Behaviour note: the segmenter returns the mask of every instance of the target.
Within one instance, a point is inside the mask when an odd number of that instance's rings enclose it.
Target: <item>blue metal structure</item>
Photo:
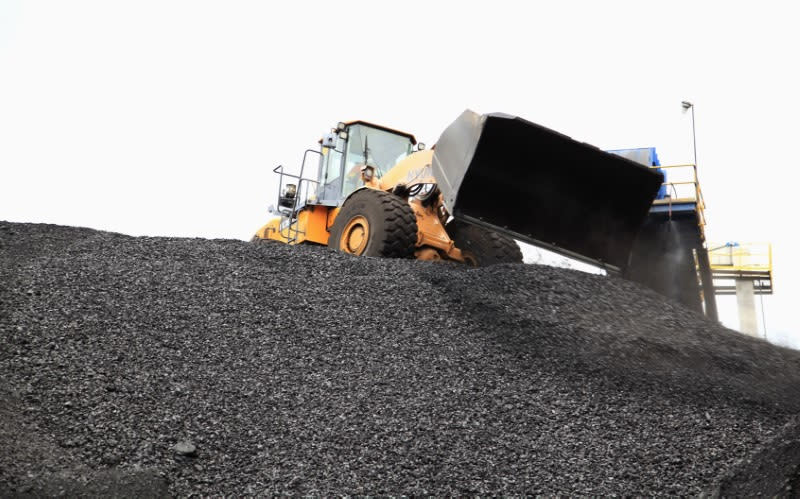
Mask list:
[[[614,150],[609,150],[605,152],[617,155],[649,167],[661,166],[655,147],[647,147],[645,148],[622,149]],[[667,195],[667,185],[662,185],[655,199],[665,199]],[[656,170],[666,179],[666,173],[664,169],[657,168]]]

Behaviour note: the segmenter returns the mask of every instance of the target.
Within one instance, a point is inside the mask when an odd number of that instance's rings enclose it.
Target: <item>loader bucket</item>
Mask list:
[[[499,113],[480,115],[467,110],[443,132],[435,147],[432,165],[434,176],[443,194],[445,206],[455,218],[487,228],[568,256],[616,270],[626,268],[634,239],[663,180],[661,174],[632,161],[609,153],[518,117]]]

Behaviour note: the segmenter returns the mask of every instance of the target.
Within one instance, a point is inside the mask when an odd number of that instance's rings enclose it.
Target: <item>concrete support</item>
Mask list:
[[[740,326],[740,332],[754,336],[759,337],[755,300],[754,283],[752,279],[736,279],[736,295]]]

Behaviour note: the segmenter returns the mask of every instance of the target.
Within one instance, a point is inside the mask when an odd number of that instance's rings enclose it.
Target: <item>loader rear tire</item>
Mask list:
[[[514,240],[499,233],[466,223],[453,220],[446,225],[446,231],[469,264],[479,267],[505,263],[523,263],[523,258],[520,248]]]
[[[417,240],[418,229],[414,213],[408,202],[391,193],[374,189],[367,188],[355,192],[346,200],[331,228],[328,246],[342,252],[357,255],[396,258],[407,258],[413,256]]]

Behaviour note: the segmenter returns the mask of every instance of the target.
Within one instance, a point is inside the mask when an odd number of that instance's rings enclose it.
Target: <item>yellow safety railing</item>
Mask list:
[[[772,248],[770,243],[735,243],[717,244],[709,243],[708,254],[712,271],[750,272],[767,273],[771,275],[772,271]]]
[[[697,175],[697,165],[690,163],[688,164],[683,164],[656,166],[650,168],[664,170],[666,175],[665,181],[662,185],[666,186],[667,191],[665,199],[658,199],[654,201],[654,205],[666,205],[670,207],[675,204],[686,203],[697,203],[698,222],[703,238],[705,238],[705,227],[706,223],[705,214],[706,205],[704,199]]]

